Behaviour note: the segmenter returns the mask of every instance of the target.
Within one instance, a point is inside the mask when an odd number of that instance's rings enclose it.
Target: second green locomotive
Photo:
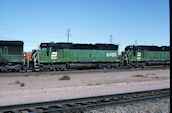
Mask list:
[[[127,46],[125,49],[125,51],[122,56],[123,56],[122,59],[124,65],[127,65],[133,67],[143,67],[149,65],[169,65],[170,63],[170,47],[168,46],[160,46],[162,47],[154,46],[145,46],[139,45],[141,46],[137,46],[131,45],[133,46]]]

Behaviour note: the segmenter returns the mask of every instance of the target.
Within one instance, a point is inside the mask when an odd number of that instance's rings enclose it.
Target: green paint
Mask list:
[[[141,52],[135,51],[135,53],[134,55],[134,51],[130,50],[131,51],[127,51],[127,55],[128,61],[163,61],[170,60],[170,52],[168,51],[139,51]]]
[[[22,63],[24,59],[23,53],[4,53],[3,54],[2,49],[0,49],[0,62],[3,63]]]
[[[56,63],[61,62],[65,63],[66,62],[119,62],[118,55],[118,51],[116,50],[92,50],[76,49],[60,49],[55,52],[50,52],[46,50],[38,50],[39,58],[40,63],[49,63],[53,62]],[[38,58],[37,59],[38,61]]]

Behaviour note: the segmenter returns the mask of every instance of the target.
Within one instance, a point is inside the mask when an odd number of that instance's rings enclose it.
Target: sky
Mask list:
[[[0,40],[20,40],[24,41],[24,51],[28,52],[38,48],[41,42],[67,42],[67,29],[70,28],[70,33],[69,42],[76,43],[89,43],[93,44],[98,43],[110,43],[110,35],[112,35],[112,39],[111,44],[119,44],[119,52],[123,51],[126,46],[135,44],[136,45],[149,45],[166,46],[170,45],[169,16],[169,0],[0,0]]]

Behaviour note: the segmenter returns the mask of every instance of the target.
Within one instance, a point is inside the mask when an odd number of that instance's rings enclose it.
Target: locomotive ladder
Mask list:
[[[34,62],[34,69],[37,70],[39,69],[39,66],[38,66],[40,63],[39,58],[39,54],[37,50],[33,55],[32,59]]]

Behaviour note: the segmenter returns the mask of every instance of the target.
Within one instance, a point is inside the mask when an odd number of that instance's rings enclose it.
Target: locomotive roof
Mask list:
[[[140,45],[136,46],[133,45],[127,46],[125,49],[126,52],[128,49],[133,49],[137,50],[138,49],[150,51],[170,51],[170,46],[152,46]]]
[[[40,47],[52,47],[62,49],[93,49],[108,50],[117,50],[118,49],[118,45],[110,44],[103,44],[99,43],[95,44],[79,44],[75,43],[77,44],[69,43],[63,43],[59,42],[61,43],[41,43]]]
[[[23,46],[24,42],[22,41],[12,41],[0,40],[0,46]]]

